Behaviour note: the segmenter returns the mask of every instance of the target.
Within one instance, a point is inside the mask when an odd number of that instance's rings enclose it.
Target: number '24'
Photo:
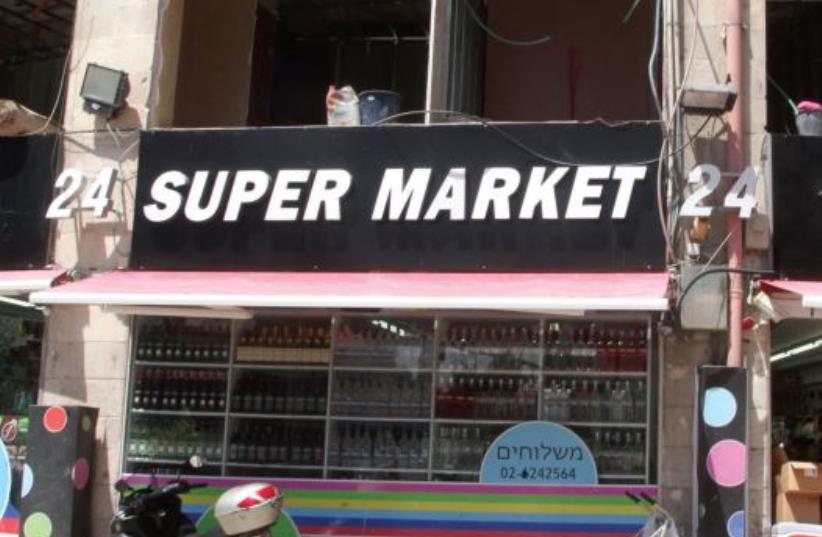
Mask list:
[[[688,184],[698,184],[702,182],[703,176],[707,177],[707,182],[700,188],[694,192],[685,200],[680,211],[680,217],[710,217],[713,207],[700,205],[701,201],[712,194],[718,187],[722,178],[722,174],[717,166],[709,164],[701,164],[692,169],[688,177]],[[724,200],[724,206],[728,208],[738,208],[740,212],[740,218],[746,219],[750,217],[753,210],[756,206],[755,189],[759,174],[755,167],[747,167],[740,175],[732,187],[727,193]]]
[[[76,169],[65,169],[57,178],[55,182],[55,188],[62,189],[49,206],[46,215],[46,219],[58,219],[71,217],[77,208],[71,203],[80,194],[85,180],[81,171]],[[111,195],[117,174],[116,169],[109,167],[101,170],[97,178],[87,189],[80,202],[79,209],[93,210],[94,217],[104,217],[112,205]]]

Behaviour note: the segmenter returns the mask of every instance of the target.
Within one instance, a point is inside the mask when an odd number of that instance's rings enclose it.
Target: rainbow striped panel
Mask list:
[[[632,537],[647,519],[647,512],[628,498],[625,493],[657,495],[656,486],[575,486],[493,485],[470,483],[389,482],[288,479],[283,480],[191,477],[191,481],[208,482],[209,488],[199,489],[184,498],[184,511],[196,521],[227,488],[252,481],[270,483],[285,491],[285,509],[295,522],[302,536],[381,537]],[[146,475],[126,475],[130,483],[140,485],[149,482]]]

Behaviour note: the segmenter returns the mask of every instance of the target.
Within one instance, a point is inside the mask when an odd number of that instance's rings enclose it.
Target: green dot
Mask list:
[[[52,523],[50,519],[46,514],[37,512],[31,515],[26,519],[23,530],[24,537],[50,537],[52,533],[53,529]]]
[[[88,431],[91,427],[91,419],[87,416],[83,416],[81,422],[81,426],[83,431]]]

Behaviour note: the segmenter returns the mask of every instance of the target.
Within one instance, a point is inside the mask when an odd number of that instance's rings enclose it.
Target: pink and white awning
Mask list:
[[[35,270],[0,270],[0,296],[11,296],[24,295],[31,292],[49,289],[57,279],[66,272],[62,269],[39,269]]]
[[[668,308],[668,273],[510,273],[260,272],[116,271],[93,276],[87,279],[32,294],[32,301],[39,304],[93,304],[113,306],[153,306],[207,308],[358,308],[476,310],[482,309],[532,312],[555,311],[662,311]]]

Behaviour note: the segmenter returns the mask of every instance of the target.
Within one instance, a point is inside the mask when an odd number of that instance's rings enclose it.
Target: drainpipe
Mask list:
[[[736,173],[742,171],[744,158],[743,137],[744,122],[743,107],[747,104],[744,98],[746,93],[743,69],[743,36],[742,13],[743,0],[726,0],[727,17],[725,26],[726,38],[726,53],[727,71],[732,82],[737,88],[738,96],[734,105],[727,117],[728,133],[728,140],[726,156],[726,166],[729,171]],[[727,359],[727,367],[741,367],[743,363],[742,342],[743,288],[743,275],[738,273],[729,273],[728,309],[729,313],[729,345]],[[739,269],[742,263],[743,251],[742,228],[739,214],[735,211],[727,211],[726,222],[730,235],[728,243],[728,268]]]

